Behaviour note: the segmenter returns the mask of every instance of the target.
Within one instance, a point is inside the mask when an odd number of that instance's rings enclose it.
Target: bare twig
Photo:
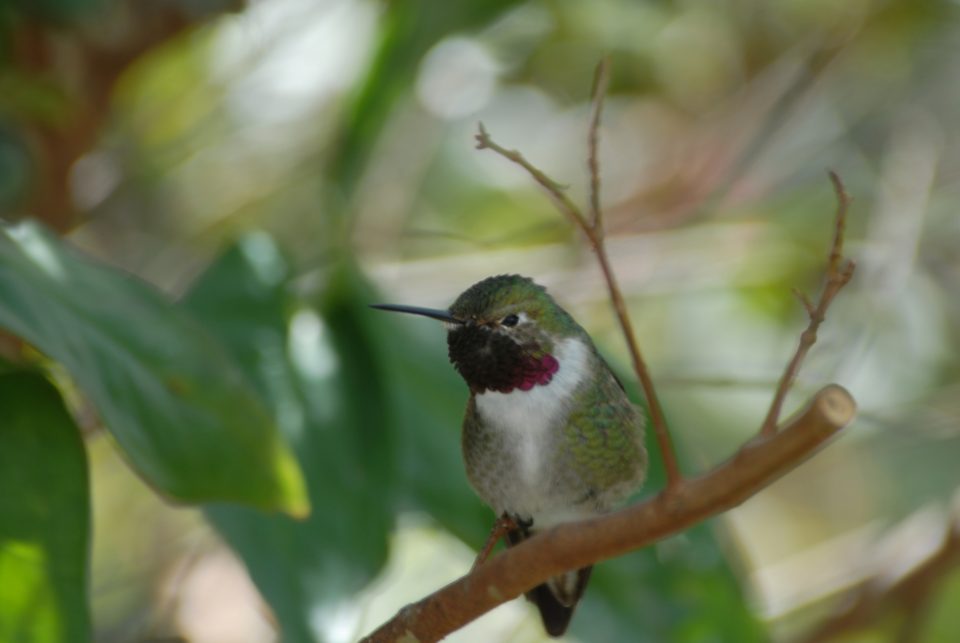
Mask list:
[[[591,237],[591,243],[608,286],[608,293],[613,304],[617,318],[629,350],[634,370],[640,382],[648,403],[652,426],[658,445],[665,471],[667,492],[671,493],[682,484],[682,478],[671,437],[660,402],[655,390],[652,378],[644,361],[630,321],[626,303],[612,270],[602,238],[596,242]]]
[[[807,328],[802,333],[796,350],[780,379],[768,412],[761,426],[761,434],[769,436],[776,432],[778,422],[786,396],[795,381],[799,368],[810,349],[816,341],[818,329],[825,319],[826,312],[835,296],[852,278],[856,263],[843,257],[843,242],[850,199],[838,175],[831,171],[829,175],[835,190],[837,202],[833,240],[830,248],[825,275],[825,283],[815,306],[805,295],[795,291],[807,313],[809,321]]]
[[[563,185],[553,180],[532,164],[516,150],[509,150],[492,141],[482,122],[478,124],[478,132],[475,136],[476,144],[476,149],[488,149],[492,150],[501,156],[523,167],[546,191],[562,214],[566,216],[577,226],[582,228],[587,225],[580,210],[565,193]]]
[[[592,102],[590,124],[588,131],[588,164],[590,179],[590,226],[596,231],[602,230],[602,210],[600,206],[600,177],[598,151],[599,139],[599,130],[604,102],[609,82],[609,57],[603,57],[597,66],[592,93]]]
[[[792,288],[791,291],[803,307],[809,317],[815,313],[815,308],[808,295],[796,288]]]
[[[369,643],[379,643],[406,640],[424,643],[438,640],[499,605],[517,596],[553,576],[638,549],[738,505],[802,462],[851,420],[855,414],[855,402],[842,387],[831,385],[821,390],[803,410],[778,433],[769,437],[759,436],[742,447],[733,457],[702,476],[686,481],[671,495],[665,491],[646,501],[619,511],[585,521],[557,526],[504,551],[463,577],[414,604],[409,605],[363,640]]]

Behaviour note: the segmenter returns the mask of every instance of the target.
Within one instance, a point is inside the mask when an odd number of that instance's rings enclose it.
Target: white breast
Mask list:
[[[587,374],[590,348],[579,338],[568,338],[557,343],[554,355],[560,366],[548,385],[535,386],[527,392],[517,389],[507,393],[489,391],[476,396],[477,411],[484,422],[504,434],[508,442],[514,445],[519,456],[520,478],[536,489],[545,449],[544,445],[550,442],[547,433],[556,420],[556,416],[565,411],[564,400],[573,393]]]

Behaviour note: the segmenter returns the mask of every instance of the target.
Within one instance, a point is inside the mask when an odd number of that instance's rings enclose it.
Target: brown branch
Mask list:
[[[759,436],[745,445],[728,460],[702,476],[681,482],[671,493],[664,491],[646,501],[619,511],[582,522],[560,525],[506,550],[468,574],[416,603],[409,605],[363,640],[369,643],[415,640],[424,643],[438,640],[492,609],[556,575],[636,550],[738,505],[805,460],[855,416],[855,402],[846,390],[831,384],[817,393],[812,400],[784,429],[769,437]]]
[[[761,426],[761,434],[769,436],[775,432],[786,396],[793,384],[803,360],[816,341],[819,328],[825,319],[826,312],[835,296],[852,278],[856,263],[843,257],[843,242],[850,199],[838,175],[831,171],[829,175],[834,187],[837,203],[833,238],[828,256],[824,285],[815,306],[804,294],[794,290],[807,313],[809,321],[807,328],[802,333],[796,350],[785,369],[780,379],[768,412]]]
[[[518,151],[505,149],[492,140],[481,122],[476,137],[477,149],[490,149],[507,159],[521,166],[545,189],[560,211],[578,227],[587,239],[599,262],[618,321],[628,347],[633,368],[640,382],[649,406],[652,426],[664,466],[668,493],[677,488],[682,479],[670,433],[650,374],[642,355],[634,333],[626,303],[609,262],[605,244],[605,237],[599,203],[599,169],[596,159],[597,130],[599,126],[603,100],[603,94],[600,90],[605,88],[606,65],[602,62],[597,71],[596,91],[594,96],[589,138],[590,144],[591,202],[596,209],[589,222],[578,206],[562,191],[559,184],[529,162]]]

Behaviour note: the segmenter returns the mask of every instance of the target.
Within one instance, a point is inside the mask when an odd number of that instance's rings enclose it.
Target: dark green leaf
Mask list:
[[[468,485],[461,450],[461,426],[468,393],[467,388],[448,361],[446,353],[446,334],[439,323],[422,319],[371,311],[371,320],[383,346],[382,355],[389,378],[394,420],[398,437],[399,469],[393,484],[407,508],[425,511],[449,531],[475,548],[482,546],[494,519],[494,513],[482,503]],[[413,330],[422,331],[415,336]]]
[[[306,477],[314,513],[303,523],[236,507],[210,506],[208,516],[246,563],[256,584],[273,608],[287,641],[311,641],[320,637],[317,614],[361,588],[382,566],[387,556],[387,537],[393,517],[391,478],[393,443],[389,405],[379,355],[367,327],[368,309],[350,270],[338,272],[316,311],[299,308],[286,291],[286,266],[271,241],[264,234],[246,237],[212,266],[192,289],[185,303],[212,329],[222,337],[268,399],[299,460]]]
[[[87,602],[89,537],[90,526],[87,463],[82,441],[56,390],[42,376],[26,373],[0,373],[0,521],[0,640],[11,643],[58,643],[90,640],[90,621]]]
[[[300,472],[263,406],[216,340],[197,323],[151,287],[124,274],[81,258],[36,224],[0,228],[0,326],[24,338],[64,366],[95,405],[111,433],[146,480],[162,492],[182,501],[231,501],[302,515],[309,510]]]

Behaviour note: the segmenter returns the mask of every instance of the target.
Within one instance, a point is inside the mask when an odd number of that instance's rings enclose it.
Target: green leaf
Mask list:
[[[159,491],[183,502],[217,501],[238,502],[303,516],[309,509],[301,474],[266,410],[218,342],[193,319],[144,282],[81,257],[36,224],[27,223],[14,227],[0,227],[0,326],[18,335],[64,365],[93,404],[135,468]]]
[[[0,490],[0,597],[0,640],[12,643],[72,642],[90,640],[90,625],[87,598],[90,518],[87,465],[82,441],[56,390],[41,375],[22,373],[0,374]]]
[[[236,507],[214,506],[207,509],[208,517],[244,560],[255,583],[274,610],[286,641],[309,641],[321,639],[325,624],[323,616],[366,584],[385,563],[393,512],[391,486],[393,454],[391,419],[378,351],[364,322],[369,313],[361,286],[346,268],[336,271],[316,311],[306,308],[286,291],[287,265],[268,236],[259,234],[244,238],[213,265],[194,286],[184,302],[206,325],[217,332],[272,406],[281,428],[294,448],[305,475],[314,512],[307,521],[297,522]]]

